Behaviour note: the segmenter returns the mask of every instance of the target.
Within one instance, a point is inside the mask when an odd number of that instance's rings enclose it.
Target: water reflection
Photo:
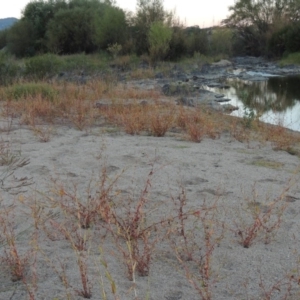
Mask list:
[[[230,103],[236,106],[240,109],[231,114],[242,117],[245,113],[245,111],[250,110],[254,111],[261,121],[267,122],[273,124],[280,124],[288,128],[295,130],[300,131],[300,76],[289,76],[287,77],[272,77],[268,80],[255,82],[251,81],[243,81],[239,79],[230,79],[229,82],[231,88],[227,90],[215,90],[215,92],[222,93],[228,98],[232,99]]]

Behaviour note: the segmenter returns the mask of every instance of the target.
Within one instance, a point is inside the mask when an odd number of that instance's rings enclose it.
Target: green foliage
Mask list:
[[[60,10],[49,23],[48,26],[47,36],[48,40],[47,44],[49,49],[54,53],[63,54],[68,54],[84,52],[92,52],[95,48],[93,42],[93,26],[91,21],[93,17],[93,11],[88,11],[83,8],[77,7],[71,10]]]
[[[172,30],[161,22],[154,22],[151,26],[149,32],[149,51],[151,60],[154,61],[164,59],[169,49],[170,42],[172,37]]]
[[[22,99],[35,98],[39,96],[47,100],[52,101],[54,100],[56,95],[57,95],[57,91],[50,85],[45,83],[26,83],[24,84],[15,84],[11,86],[6,88],[3,92],[3,96],[8,100],[18,100]]]
[[[300,0],[237,0],[234,5],[229,8],[231,14],[223,23],[230,27],[234,27],[236,30],[235,35],[237,48],[236,46],[235,49],[242,49],[241,54],[256,55],[267,55],[272,46],[279,44],[278,49],[273,50],[276,53],[281,52],[282,38],[280,32],[281,28],[277,28],[274,32],[274,28],[279,24],[292,24],[299,19],[300,7]],[[273,41],[269,41],[269,40],[276,31],[280,34],[273,36]]]
[[[126,33],[127,24],[125,14],[123,10],[112,5],[111,1],[87,0],[50,0],[46,1],[42,0],[39,0],[28,3],[24,10],[22,19],[8,31],[7,38],[9,49],[12,53],[20,57],[30,56],[47,52],[62,54],[82,53],[80,52],[90,53],[100,49],[106,49],[109,44],[117,43],[121,44],[125,42],[127,38]]]
[[[232,54],[232,42],[233,32],[231,29],[225,28],[215,28],[217,29],[213,29],[210,39],[209,47],[209,51],[210,55],[214,55],[221,54],[231,56]]]
[[[195,52],[206,54],[211,51],[213,55],[220,53],[231,55],[230,30],[223,29],[214,33],[209,41],[209,30],[202,30],[197,26],[185,28],[174,17],[173,13],[164,10],[163,0],[137,0],[137,14],[126,13],[116,5],[114,1],[104,0],[35,0],[26,5],[21,20],[12,27],[5,33],[0,34],[0,48],[6,45],[9,52],[18,57],[27,57],[49,53],[68,55],[80,53],[88,54],[103,51],[112,52],[115,60],[117,53],[125,56],[120,61],[121,65],[128,65],[126,55],[136,54],[140,55],[145,54],[150,55],[152,60],[163,59],[175,60],[185,55],[192,57]],[[79,60],[82,67],[76,67],[71,60],[65,59],[64,70],[77,69],[91,70],[99,63],[87,59],[81,54],[73,59]],[[41,76],[48,76],[57,61],[52,65],[45,65],[41,62],[35,62],[41,66],[34,67],[27,65],[26,74],[33,74],[38,73],[43,69],[47,70]],[[119,45],[112,49],[111,45]]]
[[[95,42],[99,49],[106,49],[109,45],[118,44],[122,45],[126,41],[127,37],[127,26],[126,19],[124,11],[118,8],[111,6],[106,6],[104,10],[104,15],[100,18],[95,18]]]
[[[253,123],[256,118],[255,112],[253,108],[248,108],[244,107],[243,122],[243,126],[246,128],[250,128],[248,129],[252,128],[253,124]]]
[[[28,58],[25,62],[25,75],[26,75],[34,79],[38,79],[39,80],[56,74],[62,69],[63,65],[62,61],[58,56],[51,54],[46,54],[38,56],[37,56],[30,58]]]
[[[300,22],[297,22],[290,26],[289,27],[286,34],[286,51],[290,53],[300,51]]]
[[[0,50],[4,48],[7,44],[7,37],[8,29],[0,31]]]
[[[180,58],[184,55],[185,55],[187,48],[186,49],[185,37],[184,33],[183,28],[178,26],[174,26],[172,29],[172,37],[170,41],[170,45],[169,50],[167,56],[170,60],[175,60]]]
[[[294,22],[296,23],[289,24],[284,26],[278,30],[274,32],[269,40],[268,44],[269,48],[269,54],[272,56],[279,57],[283,55],[283,54],[296,52],[300,51],[300,22]]]
[[[296,64],[300,65],[300,52],[295,52],[297,53],[292,53],[288,55],[282,59],[281,58],[280,65],[282,66],[292,64]]]
[[[109,53],[111,53],[114,59],[115,58],[116,58],[122,49],[122,46],[116,43],[114,44],[109,45],[107,49]]]
[[[134,19],[134,36],[136,43],[136,50],[138,55],[143,54],[148,52],[149,47],[148,40],[149,42],[148,36],[151,25],[155,22],[160,22],[164,24],[171,24],[172,17],[172,13],[165,11],[163,5],[163,0],[138,0],[137,5],[137,11],[136,15]]]
[[[14,82],[17,76],[20,72],[20,68],[16,61],[9,55],[3,52],[0,52],[0,85],[8,85]]]
[[[275,57],[281,57],[284,53],[286,50],[286,42],[287,36],[288,26],[286,26],[278,30],[273,33],[268,41],[268,52],[270,56]]]
[[[46,36],[47,26],[50,21],[59,10],[67,7],[67,3],[63,0],[57,0],[59,1],[51,0],[47,1],[40,0],[34,1],[28,3],[25,8],[23,12],[23,20],[25,20],[31,24],[33,32],[32,31],[32,36],[34,40],[34,47],[35,53],[38,53],[47,51],[46,42]]]
[[[108,55],[105,53],[100,53],[96,55],[77,54],[62,56],[61,58],[63,62],[63,71],[77,72],[84,73],[89,73],[93,72],[98,71],[106,67],[107,67],[107,63],[109,59]]]
[[[192,26],[194,27],[189,27],[184,30],[185,36],[186,54],[192,57],[194,53],[197,52],[205,54],[207,54],[208,50],[208,35],[206,31],[202,30],[197,26]]]
[[[34,55],[35,51],[34,46],[35,42],[33,34],[34,33],[34,29],[32,24],[28,21],[24,19],[22,19],[14,24],[9,30],[7,34],[7,47],[10,53],[11,53],[18,57],[30,56]]]

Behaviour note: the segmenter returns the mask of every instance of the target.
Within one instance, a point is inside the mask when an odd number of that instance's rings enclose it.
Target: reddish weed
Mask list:
[[[256,240],[263,239],[265,243],[269,243],[271,239],[276,233],[281,224],[283,214],[288,206],[288,202],[284,199],[287,192],[291,187],[290,183],[277,198],[270,202],[265,205],[261,206],[257,201],[258,197],[255,190],[255,185],[253,188],[253,200],[246,199],[247,206],[244,211],[250,218],[248,222],[246,222],[244,216],[240,222],[234,221],[236,229],[233,229],[239,239],[240,244],[245,248],[249,248]]]

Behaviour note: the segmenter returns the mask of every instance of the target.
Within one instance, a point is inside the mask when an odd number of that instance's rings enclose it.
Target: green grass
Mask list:
[[[288,55],[281,59],[279,63],[281,67],[282,66],[293,64],[299,64],[300,66],[300,52],[297,52],[289,54]]]
[[[46,99],[52,102],[57,94],[57,92],[50,84],[44,83],[25,83],[23,84],[15,84],[10,86],[3,89],[2,92],[3,99],[8,100],[18,100],[23,99],[34,98],[40,95],[43,99]]]
[[[73,72],[74,72],[93,73],[107,68],[109,63],[110,59],[109,55],[105,53],[100,53],[98,54],[89,55],[83,54],[78,54],[62,56],[61,58],[62,62],[62,66],[60,71]]]

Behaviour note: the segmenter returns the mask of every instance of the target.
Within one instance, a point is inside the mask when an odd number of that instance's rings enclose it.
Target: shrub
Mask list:
[[[20,71],[20,69],[17,63],[12,57],[8,55],[3,52],[0,52],[0,85],[7,85],[12,83],[15,79]]]
[[[231,29],[225,28],[218,28],[214,30],[213,30],[210,42],[210,53],[214,55],[220,54],[224,54],[230,56],[232,55],[232,39],[233,33]]]
[[[25,74],[34,79],[43,79],[43,78],[55,75],[62,67],[62,63],[61,59],[57,56],[52,54],[45,54],[43,55],[37,56],[30,58],[25,61]]]
[[[0,50],[6,46],[7,44],[7,34],[8,30],[7,29],[5,30],[0,31]]]
[[[36,97],[40,95],[42,98],[48,100],[53,101],[56,94],[56,92],[52,86],[51,88],[51,85],[44,83],[27,83],[25,84],[16,84],[12,86],[5,89],[4,92],[4,96],[9,100],[16,100]]]
[[[8,30],[6,40],[7,38],[7,47],[10,53],[11,53],[19,57],[31,56],[35,54],[35,52],[34,29],[32,24],[26,20],[21,19],[23,20],[21,20],[17,22]]]
[[[63,63],[63,70],[65,71],[69,71],[74,72],[78,71],[86,73],[94,72],[106,66],[109,59],[109,57],[107,53],[102,53],[98,55],[86,55],[83,53],[79,54],[77,54],[64,56],[62,57]]]
[[[295,64],[300,64],[300,52],[295,52],[297,53],[292,53],[285,57],[280,61],[280,65]]]
[[[189,27],[184,30],[185,36],[186,54],[190,55],[191,56],[196,52],[201,52],[199,53],[207,54],[208,46],[208,35],[206,31],[202,30],[197,26],[192,26],[194,27]]]
[[[116,58],[122,49],[122,45],[120,45],[116,43],[112,44],[109,44],[107,50],[109,52],[112,54],[113,58]]]
[[[184,32],[182,28],[180,27],[173,27],[172,29],[173,31],[169,49],[167,56],[170,60],[174,60],[178,59],[183,56],[186,52],[186,46]]]
[[[169,49],[170,43],[172,36],[172,30],[161,22],[154,22],[150,27],[148,39],[149,39],[149,51],[152,62],[153,61],[164,59]]]

